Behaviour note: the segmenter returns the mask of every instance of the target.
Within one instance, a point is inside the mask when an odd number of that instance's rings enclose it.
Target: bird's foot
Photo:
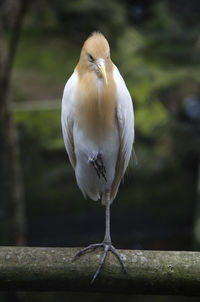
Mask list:
[[[92,244],[88,246],[77,252],[74,258],[74,260],[86,253],[87,251],[97,249],[95,248],[103,247],[104,251],[102,257],[100,261],[99,266],[91,281],[91,285],[94,282],[98,275],[105,261],[106,256],[108,251],[111,251],[116,257],[120,263],[125,273],[127,273],[127,269],[125,264],[121,256],[117,250],[112,244],[111,242],[101,242],[103,243],[96,244]]]
[[[90,158],[89,157],[89,161],[93,166],[94,167],[99,178],[102,176],[107,183],[106,173],[106,169],[103,162],[102,155],[101,153],[97,153],[96,155]]]

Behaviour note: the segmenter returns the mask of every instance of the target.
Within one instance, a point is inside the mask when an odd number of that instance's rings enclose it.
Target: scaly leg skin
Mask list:
[[[111,251],[116,257],[119,261],[122,266],[125,273],[127,273],[127,270],[125,264],[120,255],[111,242],[110,231],[110,194],[111,193],[107,192],[105,194],[105,207],[106,205],[105,220],[106,224],[105,225],[105,236],[103,242],[98,244],[92,244],[76,253],[74,259],[81,256],[85,253],[90,250],[93,250],[100,247],[103,247],[104,251],[98,268],[92,280],[91,279],[91,284],[94,282],[98,275],[105,261],[106,256],[108,251]]]
[[[77,252],[74,258],[74,260],[86,253],[87,251],[97,249],[95,248],[103,247],[104,250],[103,255],[99,264],[99,266],[91,281],[91,285],[94,282],[97,277],[98,276],[103,264],[104,264],[106,256],[108,251],[111,251],[116,257],[119,261],[122,266],[125,273],[127,273],[127,269],[125,264],[121,257],[121,256],[114,246],[110,243],[112,242],[107,243],[103,242],[102,243],[96,244],[92,244],[87,247],[86,247],[81,250]]]

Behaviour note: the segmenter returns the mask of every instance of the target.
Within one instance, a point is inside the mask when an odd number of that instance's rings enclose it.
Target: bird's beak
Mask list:
[[[105,64],[104,61],[99,61],[97,65],[102,76],[107,86],[107,76],[105,68]]]

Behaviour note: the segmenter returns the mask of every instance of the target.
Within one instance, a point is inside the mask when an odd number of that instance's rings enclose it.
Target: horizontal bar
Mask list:
[[[61,107],[61,99],[55,99],[57,100],[53,100],[31,101],[17,102],[13,102],[11,103],[11,107],[12,111],[16,112],[41,111],[47,111],[51,110],[60,109]]]
[[[127,266],[128,274],[124,273],[118,261],[111,252],[108,255],[101,271],[95,282],[91,286],[90,282],[94,274],[98,267],[100,259],[102,255],[102,250],[100,249],[87,253],[76,260],[73,260],[75,254],[80,248],[62,248],[40,247],[0,247],[0,290],[31,291],[73,291],[102,292],[127,293],[138,294],[181,295],[200,295],[200,252],[156,251],[128,250],[119,250]]]

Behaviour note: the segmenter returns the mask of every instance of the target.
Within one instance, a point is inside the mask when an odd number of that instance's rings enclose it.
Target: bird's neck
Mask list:
[[[114,120],[116,104],[116,87],[113,76],[113,72],[107,72],[108,84],[106,84],[102,78],[99,78],[95,71],[88,71],[83,74],[77,69],[79,79],[77,92],[79,119],[81,127],[84,129],[94,137],[99,138],[99,136],[104,136],[109,134],[114,127]]]

